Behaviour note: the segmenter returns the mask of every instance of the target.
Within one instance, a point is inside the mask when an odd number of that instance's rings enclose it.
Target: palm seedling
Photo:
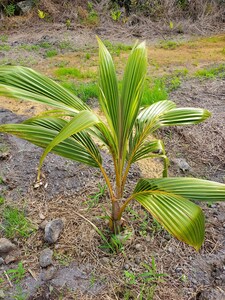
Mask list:
[[[200,207],[191,200],[204,201],[220,201],[225,200],[225,185],[220,183],[192,178],[167,178],[168,161],[162,140],[147,138],[158,129],[167,126],[196,124],[203,121],[209,117],[210,113],[204,109],[194,108],[177,108],[174,102],[164,100],[142,108],[141,102],[147,67],[146,50],[145,43],[135,44],[128,59],[123,78],[121,91],[119,91],[115,68],[111,56],[102,42],[98,38],[99,48],[99,87],[100,93],[99,100],[101,109],[105,116],[104,121],[77,97],[50,79],[28,68],[7,66],[0,68],[0,94],[5,96],[34,101],[55,107],[55,109],[47,111],[20,124],[6,124],[0,126],[0,132],[10,133],[45,149],[39,163],[38,181],[40,178],[40,170],[44,160],[50,151],[65,157],[100,169],[105,180],[110,197],[112,208],[110,219],[110,227],[115,234],[121,230],[121,219],[126,206],[133,200],[137,201],[152,214],[155,219],[160,223],[174,236],[197,249],[201,248],[204,238],[204,216]],[[146,158],[162,158],[164,165],[163,178],[153,179],[140,179],[128,198],[124,200],[124,189],[131,165],[136,162]],[[102,161],[102,157],[99,147],[99,143],[104,144],[113,160],[115,173],[115,184],[109,177]]]

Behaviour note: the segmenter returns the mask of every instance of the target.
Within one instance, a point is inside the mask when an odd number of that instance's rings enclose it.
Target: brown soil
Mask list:
[[[0,172],[3,182],[0,187],[6,201],[0,208],[2,210],[8,205],[23,208],[38,230],[27,239],[16,238],[14,241],[20,250],[19,261],[23,261],[27,277],[20,282],[20,286],[29,299],[141,299],[141,290],[145,291],[143,299],[200,300],[221,300],[225,298],[225,203],[209,205],[203,204],[202,207],[206,215],[206,236],[204,245],[199,253],[173,238],[160,227],[138,204],[132,203],[130,209],[126,211],[124,218],[134,229],[134,237],[123,246],[123,251],[112,253],[108,249],[100,248],[104,243],[96,231],[83,217],[94,223],[108,237],[107,226],[103,218],[110,209],[107,192],[94,204],[90,202],[92,196],[99,191],[98,184],[105,184],[98,169],[91,168],[50,154],[43,167],[45,178],[44,185],[36,190],[33,185],[36,175],[36,169],[41,152],[37,147],[13,137],[0,135],[0,147],[4,150],[0,160]],[[173,92],[169,97],[180,106],[192,106],[203,107],[212,111],[212,118],[202,124],[192,127],[165,129],[158,134],[164,139],[171,163],[170,175],[187,175],[225,182],[225,126],[224,122],[225,102],[224,79],[205,80],[187,79],[177,91]],[[46,246],[43,240],[43,230],[38,227],[44,219],[62,218],[65,222],[64,232],[57,243],[51,247],[54,251],[54,263],[56,270],[54,277],[48,281],[41,280],[43,271],[39,266],[39,254]],[[38,113],[41,108],[37,105],[30,105],[1,98],[0,123],[20,122],[26,116]],[[135,165],[128,176],[127,193],[139,178],[159,176],[160,162],[148,162]],[[9,43],[18,42],[35,43],[47,35],[47,41],[57,40],[65,31],[46,28],[44,33],[34,36],[21,33],[17,38],[12,34],[9,39]],[[5,290],[6,299],[14,299],[18,291],[14,283],[11,289],[2,271],[15,268],[17,263],[0,266],[2,282],[0,288]],[[155,259],[157,273],[166,274],[159,280],[153,276],[152,281],[141,281],[139,275],[146,271],[143,262],[150,266]],[[88,39],[89,34],[82,29],[73,36],[80,48],[94,43],[93,32]],[[184,173],[173,161],[177,158],[184,158],[192,168]],[[113,177],[113,166],[107,154],[103,153],[108,173]],[[125,275],[125,270],[136,275],[136,281],[131,284]],[[49,73],[44,67],[47,60],[42,58],[35,68]],[[208,63],[222,62],[223,60],[215,56]],[[170,53],[175,57],[180,50]],[[65,54],[64,59],[72,55]],[[171,67],[176,68],[177,61]],[[219,43],[218,50],[223,46]]]

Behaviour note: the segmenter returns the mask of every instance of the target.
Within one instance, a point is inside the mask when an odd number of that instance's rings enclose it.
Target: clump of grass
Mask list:
[[[45,56],[48,58],[56,56],[58,53],[59,52],[55,49],[50,50],[46,51]]]
[[[71,50],[73,49],[73,46],[72,46],[70,41],[65,41],[67,40],[60,42],[59,45],[58,45],[61,50],[66,50],[64,49]]]
[[[77,85],[76,85],[73,83],[68,82],[64,82],[62,85],[69,90],[75,94],[81,99],[85,102],[90,99],[98,98],[99,94],[99,92],[97,84],[92,82],[90,83],[84,83]]]
[[[205,78],[214,78],[216,77],[225,78],[225,64],[224,64],[219,65],[219,66],[207,69],[202,69],[198,70],[195,74],[196,77]]]
[[[7,42],[8,38],[8,36],[6,35],[1,35],[0,37],[0,41],[3,42]]]
[[[57,70],[56,70],[55,74],[60,77],[69,77],[81,79],[94,78],[96,77],[96,75],[95,73],[90,71],[82,72],[79,69],[75,68],[71,68],[67,67],[69,68],[60,68]]]
[[[165,100],[168,98],[168,94],[166,89],[165,84],[162,79],[156,79],[152,81],[154,82],[146,82],[146,84],[144,90],[142,100],[142,105],[149,105],[156,102],[161,100]]]
[[[41,48],[39,47],[41,46],[37,45],[24,44],[22,45],[18,48],[23,49],[29,51],[37,51]]]
[[[23,237],[27,237],[31,234],[34,229],[30,221],[26,218],[25,213],[15,208],[8,206],[4,209],[2,216],[3,216],[2,228],[3,226],[4,233],[7,238],[13,238],[17,236]]]
[[[0,196],[0,205],[3,205],[5,201],[4,197],[1,195]]]
[[[161,41],[159,45],[159,49],[160,48],[168,50],[173,50],[179,47],[180,45],[181,47],[181,43],[175,41],[169,40],[167,41]]]
[[[115,54],[119,55],[121,52],[122,51],[129,51],[133,48],[132,47],[131,45],[127,45],[122,43],[111,43],[110,41],[106,40],[105,39],[104,43],[109,51],[110,51]]]
[[[47,42],[42,42],[38,44],[41,48],[48,49],[51,47],[51,44]]]
[[[0,45],[0,51],[9,51],[10,50],[10,46],[8,45]]]

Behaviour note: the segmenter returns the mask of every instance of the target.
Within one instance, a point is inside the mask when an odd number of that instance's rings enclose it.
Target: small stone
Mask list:
[[[43,220],[46,218],[45,215],[44,216],[41,212],[39,215],[39,217],[42,221]]]
[[[108,257],[103,257],[101,260],[102,264],[106,265],[109,264],[110,261]]]
[[[168,247],[168,251],[171,253],[173,253],[173,248],[172,247]]]
[[[4,264],[4,260],[1,256],[0,259],[0,266]]]
[[[173,163],[179,167],[179,169],[183,171],[184,172],[190,171],[191,167],[190,166],[184,158],[176,158],[172,160]]]
[[[146,236],[146,241],[149,242],[151,241],[151,236],[149,235]]]
[[[48,281],[54,278],[55,275],[57,271],[56,267],[52,266],[51,266],[46,269],[44,269],[40,276],[42,281]]]
[[[129,269],[129,265],[127,264],[125,264],[124,267],[125,270],[128,270]]]
[[[41,267],[45,268],[46,267],[50,265],[52,265],[53,261],[52,262],[53,251],[51,249],[47,248],[43,250],[40,254],[39,262]]]
[[[135,257],[135,259],[134,260],[137,265],[141,264],[140,263],[140,258],[139,257]]]
[[[52,221],[47,223],[45,227],[45,238],[44,236],[45,241],[49,243],[50,244],[55,243],[58,239],[64,227],[64,224],[62,220],[60,219],[56,219]]]
[[[4,238],[1,238],[0,241],[0,253],[7,253],[11,252],[11,251],[16,249],[16,245],[12,243],[8,239]]]
[[[48,222],[47,220],[44,220],[39,226],[40,229],[44,230]]]
[[[19,2],[18,1],[17,5],[21,10],[23,14],[25,14],[31,11],[32,8],[34,4],[32,3],[35,3],[31,0],[27,0]]]
[[[141,251],[142,249],[142,245],[141,244],[137,244],[136,243],[135,248],[137,251]]]
[[[13,262],[19,261],[21,256],[21,252],[16,250],[11,252],[5,257],[5,263],[8,264],[12,263]]]

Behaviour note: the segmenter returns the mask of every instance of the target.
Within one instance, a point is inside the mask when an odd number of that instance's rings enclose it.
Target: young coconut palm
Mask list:
[[[172,235],[197,249],[201,248],[204,238],[204,216],[200,207],[195,204],[190,200],[205,201],[220,201],[225,200],[225,185],[209,181],[191,178],[167,178],[167,171],[168,161],[162,141],[156,139],[151,141],[147,140],[148,136],[153,134],[157,129],[167,126],[196,124],[203,121],[209,117],[210,113],[204,109],[192,108],[177,108],[173,101],[161,101],[146,107],[141,107],[141,102],[147,67],[147,63],[145,43],[135,44],[129,58],[125,69],[121,93],[119,91],[115,69],[112,58],[102,42],[98,39],[99,46],[100,74],[99,88],[100,92],[99,102],[107,121],[102,120],[84,103],[78,98],[50,79],[30,69],[22,67],[0,67],[0,94],[6,96],[47,104],[57,108],[25,121],[21,124],[8,124],[0,126],[0,132],[11,133],[45,149],[39,163],[38,181],[40,178],[40,170],[43,162],[50,151],[65,157],[100,169],[107,184],[112,206],[112,213],[110,219],[110,227],[115,234],[121,230],[121,220],[122,214],[131,200],[136,200],[152,214]],[[126,200],[123,199],[125,185],[130,168],[132,164],[143,158],[163,158],[164,164],[163,178],[155,179],[140,179],[134,190]],[[98,146],[91,137],[97,139],[106,146],[113,160],[115,171],[116,183],[112,183],[103,166],[102,159]]]

